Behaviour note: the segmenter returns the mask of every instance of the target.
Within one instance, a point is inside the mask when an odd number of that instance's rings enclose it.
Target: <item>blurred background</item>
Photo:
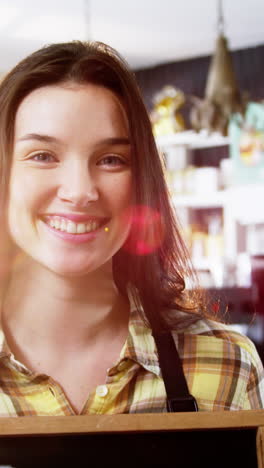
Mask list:
[[[235,327],[251,337],[264,360],[264,4],[263,0],[132,0],[60,0],[43,2],[36,0],[0,0],[0,76],[4,76],[17,62],[33,51],[49,43],[73,40],[99,40],[116,48],[125,58],[136,74],[151,120],[158,147],[165,163],[165,172],[172,203],[175,209],[201,283],[211,298],[211,306]]]

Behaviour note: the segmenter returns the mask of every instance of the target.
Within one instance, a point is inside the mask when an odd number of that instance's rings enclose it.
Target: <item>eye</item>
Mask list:
[[[128,165],[128,161],[125,159],[117,155],[105,155],[98,163],[98,165],[105,165],[111,167],[117,167],[124,166]]]
[[[51,154],[46,152],[40,152],[31,156],[29,159],[37,162],[46,163],[54,162],[56,161],[55,157]]]

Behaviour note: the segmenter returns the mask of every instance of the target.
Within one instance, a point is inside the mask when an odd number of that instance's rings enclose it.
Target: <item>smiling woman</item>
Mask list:
[[[92,84],[81,85],[69,83],[59,85],[47,86],[34,90],[23,100],[18,109],[15,122],[13,160],[11,171],[8,210],[9,231],[16,244],[30,257],[58,274],[80,276],[105,266],[125,242],[130,228],[129,213],[131,202],[131,174],[127,120],[122,105],[112,92],[103,87]],[[107,235],[104,229],[107,224],[108,230]],[[22,190],[26,183],[27,192]]]
[[[10,255],[10,262],[3,275],[5,282],[1,316],[2,338],[0,345],[0,416],[57,415],[173,411],[250,409],[263,407],[263,368],[253,344],[246,338],[213,319],[197,289],[185,290],[185,281],[194,281],[194,274],[169,201],[162,165],[151,130],[151,125],[134,77],[118,53],[108,46],[97,42],[73,42],[45,47],[25,59],[12,70],[0,86],[0,161],[2,230],[7,232]]]

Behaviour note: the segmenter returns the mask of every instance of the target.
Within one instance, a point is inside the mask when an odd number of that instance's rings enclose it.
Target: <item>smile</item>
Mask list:
[[[95,231],[101,227],[105,223],[106,219],[96,220],[97,219],[92,219],[83,223],[77,223],[71,220],[59,217],[51,217],[46,220],[46,223],[51,227],[59,231],[66,232],[70,234],[77,234],[75,235],[89,233]]]

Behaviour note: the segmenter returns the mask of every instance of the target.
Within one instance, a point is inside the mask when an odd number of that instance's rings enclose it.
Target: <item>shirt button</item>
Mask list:
[[[108,387],[105,385],[99,385],[98,387],[97,385],[96,392],[97,396],[104,397],[108,394]]]

